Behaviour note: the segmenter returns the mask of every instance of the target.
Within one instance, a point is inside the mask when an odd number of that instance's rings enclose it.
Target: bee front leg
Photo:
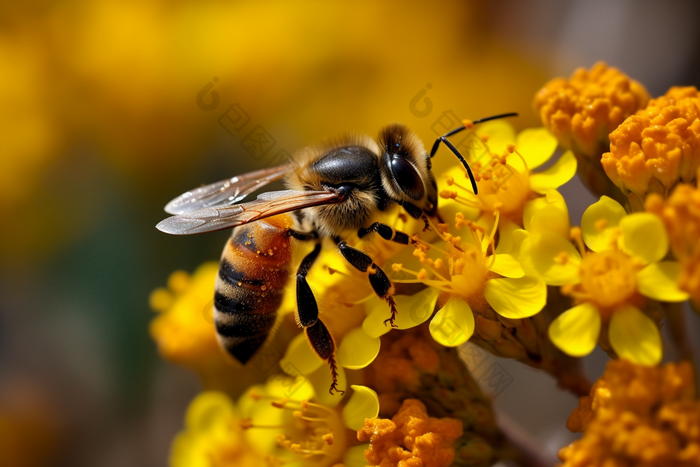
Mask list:
[[[389,304],[391,312],[391,317],[384,321],[385,326],[388,322],[393,327],[399,327],[394,323],[397,312],[396,304],[393,298],[394,291],[394,287],[389,278],[379,266],[373,262],[372,258],[365,253],[357,249],[350,246],[339,238],[335,240],[342,255],[350,264],[361,272],[368,273],[368,277],[370,284],[377,295]]]
[[[406,245],[409,243],[409,236],[403,232],[396,230],[389,226],[375,221],[370,227],[358,229],[358,237],[362,238],[373,232],[377,233],[386,240],[394,242],[399,244]]]
[[[298,324],[303,328],[308,341],[312,348],[319,357],[327,362],[330,368],[332,382],[329,390],[330,394],[336,392],[342,395],[344,391],[337,389],[338,379],[337,365],[335,359],[335,352],[336,348],[334,339],[318,315],[318,305],[311,289],[306,279],[309,270],[320,254],[322,244],[317,244],[311,252],[302,261],[297,272],[297,286],[296,290],[297,300],[297,312],[296,316]]]

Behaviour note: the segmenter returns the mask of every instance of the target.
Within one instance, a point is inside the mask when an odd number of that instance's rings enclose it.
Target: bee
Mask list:
[[[367,136],[353,135],[334,140],[327,140],[299,151],[290,163],[248,173],[188,191],[166,205],[165,211],[174,215],[157,224],[158,230],[175,235],[189,235],[236,227],[223,255],[216,288],[215,316],[218,320],[217,332],[224,347],[243,364],[262,346],[273,324],[284,280],[274,275],[251,277],[252,284],[239,279],[241,271],[254,273],[255,265],[243,265],[242,254],[248,255],[246,241],[257,243],[254,261],[290,261],[284,254],[273,260],[257,253],[268,251],[261,244],[275,245],[278,249],[287,245],[283,237],[315,242],[315,248],[303,258],[296,274],[297,323],[304,329],[311,346],[330,366],[332,375],[331,394],[337,390],[337,373],[335,369],[335,342],[320,318],[316,299],[306,279],[307,273],[319,255],[323,238],[332,239],[342,256],[355,268],[366,275],[373,290],[389,306],[390,316],[384,323],[393,327],[397,312],[392,283],[384,271],[364,252],[346,243],[345,237],[355,231],[361,240],[374,232],[386,240],[405,245],[411,241],[408,235],[380,222],[371,222],[374,215],[398,204],[413,218],[423,220],[429,230],[429,218],[437,218],[437,185],[431,170],[431,160],[443,142],[465,166],[475,194],[479,192],[476,181],[466,160],[447,138],[468,128],[463,125],[437,138],[429,154],[420,139],[404,125],[395,123],[382,128],[376,141]],[[261,193],[254,201],[242,202],[252,193],[272,182],[283,178],[288,190]],[[474,124],[518,114],[509,113],[476,120]],[[284,213],[292,213],[282,218],[272,217]]]

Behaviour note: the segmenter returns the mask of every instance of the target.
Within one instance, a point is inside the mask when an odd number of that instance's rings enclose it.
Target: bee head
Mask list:
[[[383,128],[380,132],[378,144],[380,149],[380,168],[383,187],[392,199],[398,202],[408,202],[418,205],[424,209],[429,209],[430,202],[436,189],[432,175],[430,171],[431,166],[429,157],[418,137],[405,126],[398,123],[394,123]]]

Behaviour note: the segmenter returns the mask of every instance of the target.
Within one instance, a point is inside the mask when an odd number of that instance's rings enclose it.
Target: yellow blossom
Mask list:
[[[631,193],[642,199],[649,193],[655,192],[666,196],[677,182],[691,182],[695,177],[700,164],[700,94],[695,87],[672,87],[664,96],[651,100],[646,108],[629,117],[614,131],[610,134],[610,152],[603,154],[602,165],[610,179],[625,193]]]
[[[505,226],[507,221],[521,226],[528,221],[527,212],[535,199],[561,186],[570,180],[576,172],[576,160],[571,152],[564,153],[550,168],[537,172],[533,171],[551,159],[557,147],[557,141],[551,133],[543,128],[526,129],[516,136],[513,127],[505,121],[493,121],[481,125],[476,132],[471,132],[466,138],[470,145],[470,152],[465,155],[477,180],[479,192],[478,197],[471,191],[466,172],[462,166],[455,166],[437,178],[440,196],[440,211],[443,218],[452,219],[457,212],[462,212],[465,217],[473,220],[485,216],[493,218],[498,210]]]
[[[150,306],[160,314],[150,323],[150,334],[158,346],[159,351],[164,358],[188,367],[197,367],[210,358],[222,358],[213,323],[209,318],[213,304],[214,283],[219,266],[215,261],[202,264],[191,276],[183,271],[174,271],[168,279],[168,288],[159,288],[153,291],[150,297]]]
[[[292,462],[299,466],[326,467],[342,461],[348,467],[361,466],[345,456],[353,451],[347,447],[349,443],[356,444],[354,433],[363,425],[365,418],[373,418],[379,413],[376,392],[364,386],[352,386],[353,393],[341,410],[331,408],[314,401],[313,387],[306,378],[275,375],[269,379],[265,385],[255,385],[235,403],[225,394],[218,392],[205,392],[198,395],[189,407],[185,420],[185,430],[175,438],[171,451],[171,466],[234,467],[249,465],[261,465],[278,466]]]
[[[588,355],[596,345],[602,324],[608,326],[609,343],[619,356],[641,364],[658,364],[662,356],[661,339],[656,324],[640,310],[645,308],[646,298],[668,302],[685,301],[688,296],[675,285],[680,268],[677,262],[663,260],[668,250],[668,239],[662,223],[658,218],[647,213],[627,214],[618,203],[608,197],[601,197],[600,201],[590,206],[584,213],[580,228],[572,229],[572,235],[578,247],[574,247],[568,239],[556,233],[543,231],[532,235],[522,242],[521,257],[525,269],[539,275],[549,285],[562,286],[562,292],[572,297],[576,305],[556,318],[549,327],[549,335],[554,344],[568,354],[574,356]]]
[[[594,159],[598,158],[607,147],[609,133],[619,126],[626,118],[645,106],[650,96],[643,85],[631,79],[615,68],[609,67],[604,62],[598,62],[589,70],[578,68],[569,79],[557,78],[549,82],[535,96],[534,105],[543,123],[557,138],[564,147]]]
[[[674,190],[666,201],[659,195],[653,194],[648,197],[645,204],[645,209],[649,212],[654,213],[662,219],[668,233],[672,252],[681,264],[681,271],[678,280],[680,288],[689,293],[696,307],[700,308],[700,188],[687,184],[680,184]]]
[[[564,462],[562,467],[630,467],[645,466],[686,467],[700,466],[700,401],[696,399],[693,371],[687,362],[656,367],[639,366],[627,361],[609,361],[606,372],[594,385],[589,396],[580,398],[579,407],[574,409],[566,426],[572,431],[583,431],[583,438],[559,450],[559,457]]]
[[[406,399],[397,413],[391,420],[383,419],[371,419],[365,421],[365,426],[359,430],[357,436],[360,441],[370,441],[369,447],[364,453],[369,464],[382,467],[403,466],[449,467],[455,461],[455,451],[453,444],[462,434],[462,421],[451,418],[438,418],[429,417],[425,405],[417,399]]]

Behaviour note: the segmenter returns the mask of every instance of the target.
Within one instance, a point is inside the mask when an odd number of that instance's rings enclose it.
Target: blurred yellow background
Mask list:
[[[598,2],[573,1],[567,6],[551,1],[352,2],[84,1],[43,1],[0,4],[0,319],[0,466],[68,465],[165,465],[170,438],[179,430],[184,407],[198,388],[194,376],[159,362],[147,333],[149,291],[162,284],[172,269],[192,270],[201,262],[218,258],[227,233],[185,238],[169,237],[154,230],[166,202],[187,189],[274,163],[316,139],[356,130],[375,136],[381,126],[396,120],[411,126],[428,146],[456,117],[474,119],[504,112],[520,112],[513,122],[518,129],[539,124],[531,107],[533,95],[548,79],[603,58],[645,84],[654,95],[675,84],[698,84],[698,32],[687,22],[698,15],[695,3],[678,1],[655,7],[649,2],[617,7]],[[267,147],[251,151],[249,135],[266,134]],[[656,32],[649,38],[639,32],[648,25]]]

